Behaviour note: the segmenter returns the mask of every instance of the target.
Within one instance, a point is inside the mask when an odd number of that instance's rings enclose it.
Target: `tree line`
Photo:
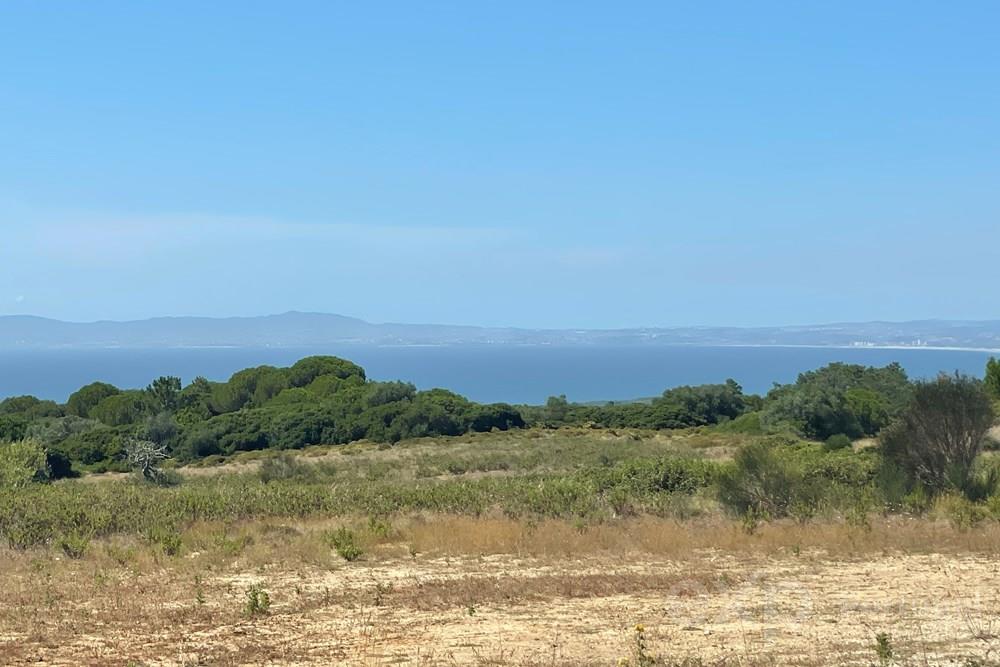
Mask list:
[[[178,377],[159,377],[142,390],[125,390],[98,381],[78,389],[62,404],[25,395],[0,401],[0,442],[35,441],[45,453],[47,472],[52,477],[68,476],[75,471],[127,470],[129,446],[138,440],[154,444],[157,450],[181,462],[259,449],[296,449],[315,444],[341,444],[363,439],[386,443],[422,436],[445,436],[529,426],[670,429],[705,426],[752,435],[789,434],[826,443],[830,450],[847,446],[855,439],[882,435],[883,448],[918,478],[940,486],[946,478],[956,485],[967,485],[971,467],[993,418],[993,401],[1000,400],[1000,362],[990,359],[984,380],[949,375],[930,382],[912,382],[898,363],[879,368],[837,363],[801,374],[793,384],[777,385],[764,396],[745,394],[737,382],[672,388],[650,401],[585,405],[552,396],[543,406],[513,406],[505,403],[479,404],[444,389],[418,391],[411,383],[370,381],[360,366],[333,356],[306,357],[288,368],[263,366],[241,370],[222,383],[199,378],[184,386]],[[913,458],[913,442],[931,434],[948,449],[936,462]],[[943,421],[968,430],[957,435],[933,430]],[[20,457],[38,456],[26,450]]]
[[[154,443],[180,462],[257,449],[296,449],[315,444],[340,444],[362,439],[391,443],[410,437],[459,435],[472,431],[508,430],[526,425],[519,411],[506,403],[478,404],[445,389],[418,391],[411,383],[369,381],[362,367],[338,357],[316,356],[302,359],[288,368],[262,366],[239,371],[223,383],[199,377],[185,387],[178,377],[160,377],[142,390],[124,390],[103,382],[90,383],[73,393],[63,405],[29,396],[8,398],[0,403],[0,442],[33,439],[46,447],[53,476],[66,475],[73,468],[92,471],[127,470],[126,449],[135,438]]]

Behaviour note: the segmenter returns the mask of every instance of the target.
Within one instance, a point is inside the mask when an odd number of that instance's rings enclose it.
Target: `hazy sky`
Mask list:
[[[374,320],[560,326],[808,323],[859,319],[1000,318],[1000,2],[397,2],[2,2],[0,14],[0,314],[25,313],[77,320],[192,314],[221,316],[303,310],[338,312]]]

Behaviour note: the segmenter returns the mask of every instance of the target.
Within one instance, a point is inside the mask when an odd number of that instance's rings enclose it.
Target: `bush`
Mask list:
[[[350,562],[356,561],[362,556],[364,552],[358,541],[354,532],[345,527],[341,527],[334,531],[329,531],[324,534],[324,539],[341,557]]]
[[[265,615],[268,613],[271,605],[271,599],[269,593],[258,584],[249,587],[245,592],[246,600],[244,607],[244,613],[250,617]]]
[[[850,437],[844,434],[835,434],[826,439],[824,443],[824,449],[827,451],[836,451],[852,447],[852,441]]]
[[[46,481],[50,476],[45,449],[38,442],[31,440],[22,440],[5,444],[0,444],[0,488],[19,489],[27,486],[32,483]]]
[[[820,497],[821,484],[807,478],[804,466],[786,453],[781,452],[780,446],[768,441],[758,441],[743,448],[736,453],[733,464],[719,476],[719,500],[726,508],[740,516],[749,514],[769,518],[779,518],[789,515],[794,508],[798,511],[816,507]]]
[[[951,489],[968,494],[975,492],[975,465],[995,417],[992,403],[981,381],[957,374],[953,376],[941,375],[936,380],[917,383],[910,402],[898,420],[881,436],[881,444],[886,458],[906,473],[912,483],[924,486],[933,493]]]
[[[742,434],[749,435],[765,435],[768,431],[762,423],[760,411],[755,411],[744,414],[731,420],[720,422],[716,428],[721,432]]]
[[[21,415],[0,415],[0,442],[23,440],[26,436],[29,423],[28,419]]]
[[[823,368],[801,374],[795,384],[776,387],[767,395],[762,421],[768,425],[790,424],[805,436],[822,440],[836,434],[845,434],[852,438],[875,435],[903,408],[912,388],[903,369],[897,364],[891,364],[883,368],[875,368],[839,363],[833,363]]]
[[[68,558],[75,559],[79,559],[84,556],[90,543],[90,537],[84,533],[77,531],[72,531],[60,536],[56,541],[57,546]]]
[[[596,485],[598,492],[614,488],[625,488],[633,494],[656,493],[678,493],[691,494],[702,488],[709,486],[716,478],[718,471],[717,464],[700,460],[667,457],[653,460],[621,462],[610,468],[598,469],[580,475],[581,478],[590,480]]]
[[[298,460],[290,453],[284,452],[275,456],[270,457],[263,460],[258,471],[258,475],[262,482],[267,483],[279,480],[297,479],[302,480],[310,478],[312,470],[311,466]]]
[[[107,427],[97,427],[74,434],[52,447],[63,453],[73,461],[79,462],[85,466],[92,466],[105,462],[121,460],[124,452],[124,441],[121,431]]]

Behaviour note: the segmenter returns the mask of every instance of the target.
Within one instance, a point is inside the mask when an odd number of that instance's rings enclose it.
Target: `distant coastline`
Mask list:
[[[515,346],[615,346],[802,347],[808,348],[963,351],[1000,353],[1000,320],[972,321],[925,320],[908,322],[868,322],[760,327],[689,326],[685,327],[644,327],[613,329],[542,329],[426,324],[376,323],[337,314],[291,312],[278,315],[233,318],[167,317],[133,321],[68,322],[29,316],[0,316],[0,350],[51,349],[195,349],[288,348],[329,345],[427,347],[464,345]]]

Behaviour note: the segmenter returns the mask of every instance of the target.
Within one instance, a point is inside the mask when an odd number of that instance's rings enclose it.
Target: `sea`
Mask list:
[[[0,350],[0,397],[29,394],[62,402],[80,386],[98,380],[124,388],[141,388],[160,375],[180,376],[185,383],[200,375],[217,382],[244,368],[261,365],[286,366],[307,355],[334,354],[361,364],[371,379],[412,381],[420,390],[442,386],[480,402],[543,403],[548,396],[561,395],[578,402],[617,401],[657,396],[670,387],[737,380],[748,393],[765,393],[776,383],[793,383],[799,374],[835,361],[876,366],[898,361],[913,378],[930,378],[941,372],[960,372],[981,377],[991,352],[974,350],[804,347],[668,346],[532,346],[482,345],[432,346],[383,346],[347,344],[305,348],[273,347],[269,348],[69,349]]]

